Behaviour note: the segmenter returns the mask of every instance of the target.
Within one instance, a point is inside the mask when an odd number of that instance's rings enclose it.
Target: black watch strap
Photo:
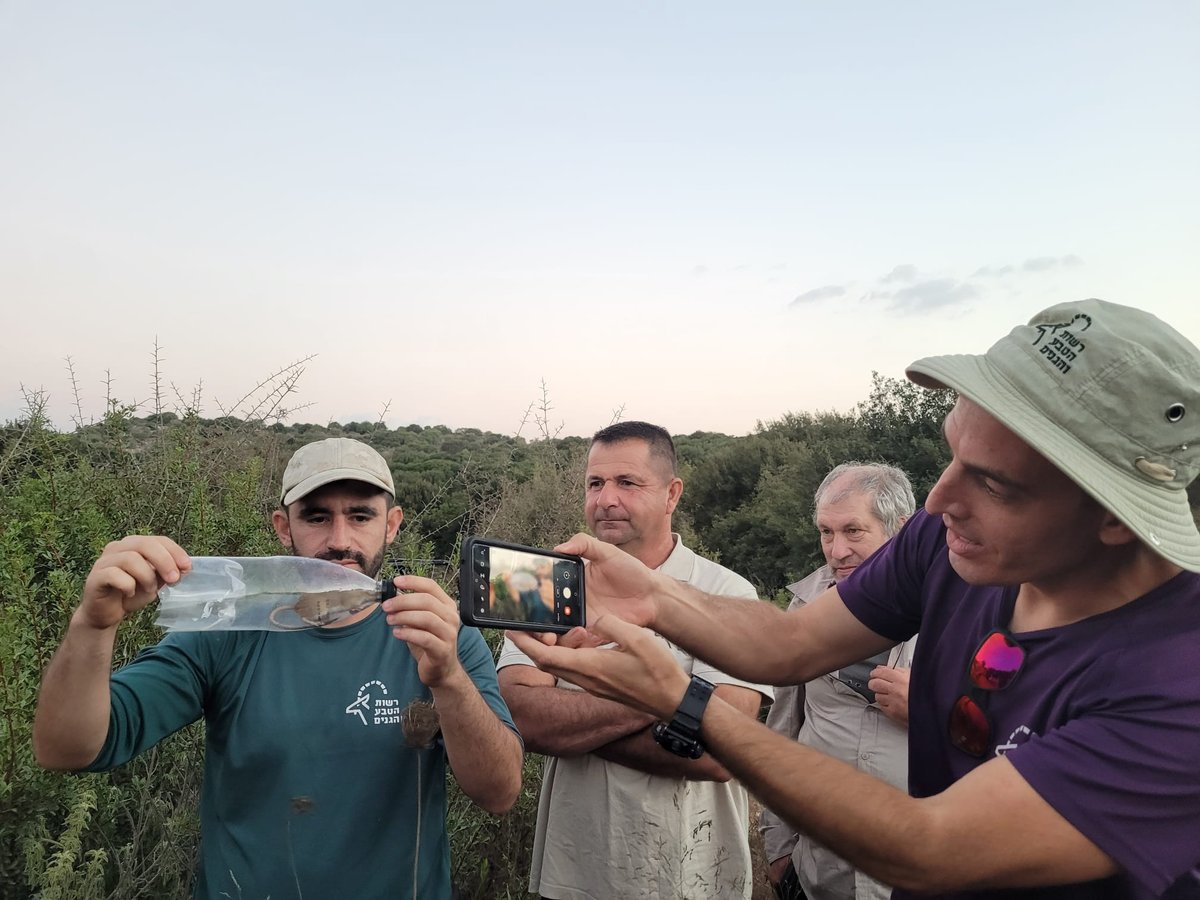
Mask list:
[[[677,755],[692,759],[699,758],[703,753],[705,748],[699,738],[701,720],[713,690],[713,685],[705,679],[693,675],[687,691],[669,723],[658,722],[654,725],[652,731],[655,740],[668,751]]]

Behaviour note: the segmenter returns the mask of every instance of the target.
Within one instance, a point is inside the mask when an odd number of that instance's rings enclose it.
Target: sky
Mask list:
[[[868,396],[873,371],[896,378],[918,356],[981,351],[1042,307],[1094,296],[1151,310],[1200,344],[1200,5],[1190,2],[705,2],[208,2],[187,4],[0,0],[0,421],[17,420],[36,395],[60,429],[103,415],[107,396],[146,413],[195,407],[205,416],[291,410],[286,421],[442,425],[538,436],[526,410],[548,398],[547,431],[586,435],[618,418],[652,420],[679,434],[700,430],[744,434],[791,411],[847,410]],[[300,373],[286,397],[271,399],[280,372]]]

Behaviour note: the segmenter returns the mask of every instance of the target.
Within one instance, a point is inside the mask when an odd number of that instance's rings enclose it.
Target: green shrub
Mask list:
[[[196,555],[262,555],[280,552],[268,519],[282,465],[296,444],[327,436],[326,428],[297,440],[296,432],[225,418],[211,422],[190,414],[135,420],[129,408],[114,406],[104,421],[66,435],[53,430],[37,408],[0,430],[0,597],[0,716],[0,893],[6,898],[188,898],[199,838],[197,812],[203,760],[203,726],[190,726],[127,765],[109,773],[73,775],[43,771],[33,760],[30,734],[40,675],[59,643],[91,565],[108,542],[130,533],[165,533]],[[495,518],[495,499],[519,494],[505,479],[524,446],[496,443],[492,435],[488,446],[503,448],[485,464],[476,458],[439,467],[425,491],[426,506],[409,510],[408,519],[390,553],[388,566],[430,576],[452,589],[458,559],[442,549],[448,542],[456,549],[461,530],[484,531],[484,517]],[[477,809],[451,782],[448,826],[452,839],[453,876],[466,897],[525,897],[541,760],[530,755],[526,763],[526,782],[515,810],[498,818]],[[152,607],[132,617],[119,630],[114,663],[119,666],[159,638]],[[447,495],[470,500],[469,510],[458,500],[446,505]],[[390,433],[384,429],[363,436],[380,440]],[[501,635],[487,634],[494,649]],[[517,467],[532,473],[533,462]],[[450,542],[438,537],[449,528]]]

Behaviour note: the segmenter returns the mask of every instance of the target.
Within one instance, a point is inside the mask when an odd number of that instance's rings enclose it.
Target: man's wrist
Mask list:
[[[115,636],[124,617],[112,623],[104,622],[98,622],[95,617],[81,605],[73,613],[68,623],[67,634],[79,640],[91,643],[98,642],[115,642]]]
[[[663,748],[676,755],[697,760],[706,750],[700,739],[700,724],[714,689],[712,683],[693,674],[683,698],[669,721],[656,724],[652,730],[653,737]]]
[[[652,598],[653,621],[647,626],[658,633],[670,636],[678,618],[677,613],[689,605],[689,598],[697,591],[683,581],[667,576],[660,572],[655,572],[659,579],[659,585]]]
[[[427,685],[432,692],[442,692],[461,695],[470,692],[478,693],[478,689],[474,682],[461,663],[456,657],[452,668],[448,671],[434,684]]]

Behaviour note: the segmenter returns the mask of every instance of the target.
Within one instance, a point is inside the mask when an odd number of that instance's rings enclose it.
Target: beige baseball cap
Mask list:
[[[287,506],[323,486],[339,480],[355,480],[375,486],[395,496],[394,482],[388,464],[378,452],[363,442],[346,438],[330,438],[305,445],[297,450],[290,459],[283,475],[281,491],[281,504]]]
[[[1187,570],[1200,571],[1200,537],[1185,490],[1200,472],[1200,350],[1173,328],[1145,311],[1091,299],[1049,307],[993,345],[984,355],[955,355],[924,358],[908,366],[907,374],[911,381],[928,388],[950,388],[975,402],[1050,461],[1137,534],[1155,552]]]

